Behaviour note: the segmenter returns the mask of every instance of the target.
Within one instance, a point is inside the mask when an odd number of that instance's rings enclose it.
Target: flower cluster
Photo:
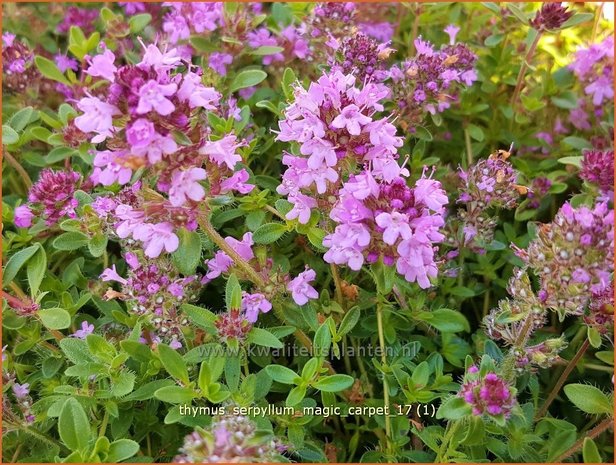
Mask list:
[[[72,218],[76,217],[75,209],[79,202],[73,197],[81,178],[80,174],[72,170],[56,171],[50,169],[44,169],[40,174],[38,181],[31,187],[28,197],[29,203],[15,209],[15,224],[20,227],[27,227],[31,226],[33,218],[38,217],[43,218],[47,227],[55,224],[65,217]]]
[[[94,169],[91,178],[94,183],[106,186],[129,183],[136,169],[145,167],[156,182],[157,191],[167,194],[168,198],[143,192],[136,194],[140,201],[127,204],[113,199],[115,205],[112,214],[116,222],[116,233],[121,239],[128,238],[143,242],[147,257],[156,258],[162,251],[173,252],[178,246],[177,228],[183,226],[193,231],[196,227],[195,218],[198,205],[207,195],[202,182],[207,181],[210,195],[214,196],[231,192],[248,193],[254,186],[247,183],[249,175],[245,169],[235,170],[235,165],[243,159],[236,151],[245,144],[232,133],[220,138],[213,137],[203,125],[191,126],[191,119],[201,110],[216,111],[221,97],[216,90],[201,83],[200,71],[189,66],[187,71],[181,72],[182,60],[175,49],[162,51],[153,44],[145,47],[143,59],[135,65],[116,66],[114,53],[108,49],[90,59],[90,65],[85,72],[102,80],[106,86],[106,100],[101,100],[100,96],[87,95],[78,102],[77,107],[84,112],[74,120],[76,128],[86,133],[93,134],[92,142],[106,141],[108,149],[97,152],[94,159]],[[176,142],[173,132],[189,134],[196,141],[181,145]]]
[[[583,317],[585,323],[589,326],[597,330],[599,334],[613,334],[614,324],[614,292],[613,283],[611,283],[602,290],[594,291],[591,296],[590,303]]]
[[[422,123],[428,112],[434,115],[448,109],[457,98],[457,90],[461,85],[470,86],[478,79],[474,66],[478,57],[464,45],[460,43],[445,46],[440,50],[436,50],[432,44],[419,37],[414,42],[416,54],[413,58],[391,68],[389,73],[391,77],[393,89],[393,99],[401,116],[404,125],[413,128]]]
[[[121,293],[109,289],[105,295],[107,299],[118,298],[127,302],[129,310],[135,314],[147,316],[148,321],[159,340],[168,342],[172,348],[182,347],[182,329],[189,323],[179,310],[181,304],[193,301],[198,297],[199,285],[199,275],[181,277],[169,259],[163,258],[155,260],[148,260],[144,258],[139,258],[138,253],[127,252],[124,257],[128,266],[126,279],[117,273],[115,265],[104,270],[101,276],[102,281],[114,281],[121,284]]]
[[[69,32],[71,26],[79,27],[84,33],[88,35],[92,33],[95,28],[94,23],[99,15],[99,11],[96,9],[89,9],[73,6],[69,6],[65,12],[61,22],[57,25],[57,32],[65,34]]]
[[[389,181],[399,176],[403,169],[397,163],[397,147],[402,146],[402,138],[395,136],[395,127],[384,118],[376,118],[375,113],[384,109],[378,101],[387,95],[387,89],[373,83],[366,83],[361,89],[355,86],[355,77],[337,71],[322,76],[306,90],[300,85],[295,86],[295,101],[285,109],[284,119],[279,122],[280,131],[276,140],[300,143],[299,155],[284,154],[283,162],[287,167],[277,192],[287,196],[294,207],[287,215],[288,219],[297,219],[302,224],[308,223],[312,209],[320,205],[314,194],[318,194],[323,202],[332,206],[327,198],[338,190],[341,179],[340,173],[348,166],[354,168],[358,162],[371,164],[373,176]]]
[[[270,65],[277,62],[287,62],[296,59],[304,60],[311,56],[311,52],[309,43],[304,33],[305,27],[301,26],[297,27],[293,25],[289,25],[280,31],[278,36],[274,35],[266,27],[261,27],[247,33],[248,45],[254,49],[258,49],[262,47],[274,47],[281,48],[282,50],[264,54],[262,60],[263,65]]]
[[[528,190],[517,184],[518,174],[508,160],[511,153],[500,150],[479,161],[466,170],[459,169],[460,188],[458,202],[464,204],[464,208],[460,208],[457,213],[457,217],[452,217],[449,223],[450,229],[457,225],[457,230],[449,231],[448,244],[459,247],[467,247],[479,252],[483,252],[485,248],[492,240],[497,220],[492,215],[492,209],[510,209],[516,206],[520,194]]]
[[[277,462],[282,458],[280,455],[284,448],[279,442],[270,435],[266,435],[258,432],[256,426],[248,417],[239,415],[227,415],[214,418],[213,423],[206,429],[198,429],[186,437],[178,455],[172,460],[177,463],[229,463],[246,462],[257,463]]]
[[[611,197],[614,189],[614,151],[587,150],[583,152],[582,168],[580,174],[582,179],[598,186],[602,194]]]
[[[567,9],[567,7],[563,6],[561,2],[545,2],[537,12],[534,18],[530,21],[530,25],[538,31],[549,30],[554,30],[559,28],[569,19],[573,16],[574,12]]]
[[[588,303],[592,292],[600,292],[610,285],[613,268],[613,232],[614,214],[606,202],[597,202],[593,208],[582,206],[575,208],[568,202],[563,205],[552,223],[544,225],[538,229],[537,238],[531,242],[526,250],[517,249],[517,254],[529,265],[540,280],[539,301],[547,307],[558,311],[562,314],[582,315]]]
[[[368,80],[373,80],[380,82],[384,80],[388,77],[388,73],[385,69],[385,60],[393,50],[387,47],[386,43],[379,44],[376,40],[365,34],[360,32],[350,37],[345,37],[337,47],[333,59],[333,63],[332,70],[340,70],[343,74],[355,76],[358,82],[364,82]]]
[[[410,282],[416,282],[423,288],[431,287],[430,279],[437,276],[437,268],[434,260],[435,244],[445,239],[438,229],[444,225],[444,206],[447,202],[447,197],[438,182],[424,176],[417,181],[414,188],[408,187],[403,177],[398,177],[390,182],[376,181],[369,171],[356,175],[352,175],[340,191],[338,201],[334,206],[330,216],[337,224],[334,233],[326,236],[322,243],[329,249],[324,256],[326,262],[338,264],[345,264],[353,270],[359,270],[365,261],[372,264],[381,259],[386,266],[396,265],[397,272]]]
[[[473,415],[479,416],[486,415],[489,417],[500,417],[508,418],[517,403],[515,398],[514,389],[495,373],[490,372],[481,377],[478,367],[474,366],[469,367],[465,376],[465,380],[458,395],[466,401],[472,408]]]
[[[614,38],[612,34],[601,42],[591,45],[587,48],[581,49],[576,53],[574,61],[569,66],[584,87],[584,91],[586,95],[592,98],[592,102],[595,107],[601,107],[604,101],[609,101],[613,100],[613,82],[614,76],[613,72],[614,58]],[[585,114],[583,120],[588,120]],[[578,111],[578,116],[581,116]]]
[[[224,23],[223,2],[166,2],[162,5],[171,8],[170,12],[165,15],[162,28],[167,33],[167,37],[170,43],[176,43],[181,40],[185,40],[189,38],[191,34],[200,34],[214,31]]]
[[[5,32],[2,36],[2,70],[3,76],[2,83],[3,89],[16,93],[24,91],[27,87],[31,86],[40,78],[40,74],[34,65],[34,55],[31,49],[23,42],[17,39],[15,35],[9,32]]]

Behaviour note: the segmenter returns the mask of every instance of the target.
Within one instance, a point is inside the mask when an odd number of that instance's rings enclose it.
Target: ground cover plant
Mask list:
[[[2,68],[2,296],[2,461],[8,462],[613,462],[613,80],[614,46],[609,4],[513,3],[126,3],[3,3]]]

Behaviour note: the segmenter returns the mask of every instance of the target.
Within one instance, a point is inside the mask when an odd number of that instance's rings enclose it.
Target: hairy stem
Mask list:
[[[547,412],[549,407],[556,397],[557,396],[566,380],[588,348],[590,343],[588,339],[585,339],[575,355],[569,362],[556,383],[542,407],[535,416],[535,420],[542,418]]]
[[[28,174],[21,164],[7,151],[3,151],[3,156],[6,160],[17,172],[22,179],[28,191],[32,186],[32,182]]]
[[[197,218],[199,224],[204,231],[220,249],[224,252],[234,261],[235,265],[239,267],[254,284],[261,288],[266,287],[266,281],[255,271],[253,267],[236,252],[223,238],[216,230],[211,223],[206,212],[202,212]]]
[[[390,406],[389,391],[387,376],[383,372],[383,390],[385,413],[386,450],[389,454],[391,451],[391,421],[388,410],[389,406]],[[381,362],[383,366],[387,366],[387,360],[383,324],[383,318],[382,314],[383,312],[382,303],[379,301],[377,305],[377,317],[378,335],[381,354]]]
[[[595,438],[608,429],[613,426],[613,418],[607,418],[591,430],[590,430],[588,434],[577,440],[571,448],[570,448],[556,459],[555,462],[561,463],[575,453],[581,449],[586,438],[594,439]]]
[[[344,310],[345,307],[342,292],[342,285],[339,273],[336,265],[332,263],[330,267],[335,285],[335,290],[336,300]]]
[[[540,39],[542,35],[542,31],[539,31],[527,52],[522,63],[517,79],[516,85],[511,103],[512,108],[514,108],[520,95],[526,72],[529,64],[534,54]]]

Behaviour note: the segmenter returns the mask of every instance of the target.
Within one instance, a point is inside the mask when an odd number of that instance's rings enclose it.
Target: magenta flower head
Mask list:
[[[256,424],[247,416],[229,414],[221,416],[214,417],[210,426],[206,429],[199,429],[187,436],[178,456],[172,460],[177,463],[276,463],[281,461],[280,452],[285,449],[279,441],[271,435],[258,430]],[[229,406],[230,411],[234,406]]]
[[[545,2],[536,14],[534,19],[530,21],[531,26],[539,31],[546,30],[554,30],[559,28],[575,13],[569,10],[559,2]]]
[[[38,181],[34,184],[30,190],[28,198],[31,210],[35,210],[40,213],[45,220],[47,225],[51,225],[55,224],[62,218],[66,216],[73,219],[76,215],[75,210],[77,206],[77,201],[73,195],[81,178],[80,174],[72,170],[60,171],[54,171],[50,169],[44,169],[41,173]],[[26,211],[20,210],[19,215],[27,215]]]
[[[514,391],[503,379],[493,372],[489,372],[483,375],[474,364],[467,371],[464,382],[458,394],[465,402],[471,406],[472,414],[476,416],[500,417],[508,418],[517,402],[515,398]]]
[[[316,279],[316,272],[313,270],[307,267],[305,271],[301,273],[288,284],[287,288],[292,294],[293,299],[297,305],[303,306],[311,299],[316,299],[318,296],[318,292],[309,284]]]
[[[613,191],[614,187],[614,151],[586,150],[583,155],[582,168],[580,175],[582,179],[598,186],[602,193],[609,193]]]

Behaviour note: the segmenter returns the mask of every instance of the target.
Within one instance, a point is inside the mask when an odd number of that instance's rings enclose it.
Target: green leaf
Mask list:
[[[218,317],[213,313],[206,309],[189,304],[183,304],[180,308],[189,318],[192,322],[201,327],[206,329],[214,327],[214,323]]]
[[[129,21],[129,25],[131,33],[136,33],[144,29],[150,22],[152,18],[150,14],[146,13],[141,13],[143,14],[138,14],[130,17]]]
[[[594,441],[589,437],[585,437],[583,443],[583,448],[582,450],[584,463],[603,463],[602,458]]]
[[[225,298],[226,306],[228,310],[241,308],[242,290],[238,280],[235,274],[231,274],[228,279],[226,284],[225,293]]]
[[[591,346],[594,348],[600,348],[602,344],[602,341],[601,336],[599,332],[596,328],[589,326],[587,328],[587,336]]]
[[[108,242],[108,239],[106,235],[102,233],[96,233],[91,239],[88,243],[88,249],[93,257],[99,257],[103,255],[106,250]]]
[[[80,232],[72,231],[74,232],[67,232],[62,234],[55,239],[52,244],[55,249],[59,250],[70,251],[78,249],[84,246],[87,246],[90,239],[88,236]]]
[[[508,3],[507,8],[521,21],[524,25],[528,25],[530,17],[518,6],[514,4]]]
[[[444,308],[432,311],[421,311],[414,317],[431,325],[442,332],[451,332],[470,331],[470,326],[467,319],[461,312],[449,309]]]
[[[141,401],[151,399],[154,397],[156,391],[164,387],[176,384],[172,380],[168,379],[163,379],[161,380],[155,380],[148,383],[142,386],[133,392],[129,395],[123,398],[122,401],[128,402],[133,401]]]
[[[361,312],[360,308],[357,305],[348,311],[345,315],[338,329],[337,335],[342,336],[348,333],[355,327],[359,320]]]
[[[569,156],[567,157],[563,157],[558,159],[558,162],[564,164],[576,166],[576,167],[581,169],[582,168],[582,164],[583,156]]]
[[[253,234],[253,241],[258,244],[269,244],[279,239],[287,230],[286,224],[278,223],[266,223],[257,228]]]
[[[484,140],[485,138],[484,132],[483,129],[478,126],[473,124],[469,124],[467,127],[467,130],[471,138],[475,140],[480,142]]]
[[[41,56],[35,56],[35,63],[37,68],[38,68],[42,75],[50,79],[61,83],[70,86],[71,84],[61,71],[58,68],[53,61]]]
[[[581,410],[590,414],[611,414],[613,411],[613,401],[604,393],[599,389],[591,385],[579,384],[570,384],[564,387],[564,391],[568,398]]]
[[[326,376],[321,378],[315,383],[312,385],[317,389],[326,392],[339,392],[349,388],[354,384],[354,378],[348,375],[340,374],[334,374],[336,375]]]
[[[112,377],[112,381],[111,392],[115,397],[122,397],[132,392],[134,388],[135,380],[136,379],[134,374],[130,372],[120,372],[116,377]]]
[[[61,440],[71,451],[85,451],[92,436],[90,428],[90,423],[84,410],[80,403],[75,398],[68,398],[65,402],[58,420],[58,429]]]
[[[107,457],[105,461],[111,463],[115,463],[120,462],[134,456],[139,451],[140,447],[138,443],[132,440],[128,439],[120,439],[111,443],[109,447],[109,451]]]
[[[185,384],[189,384],[189,378],[187,366],[181,355],[175,350],[171,349],[167,344],[158,344],[158,351],[161,362],[168,373],[173,377],[179,380]]]
[[[318,357],[326,357],[329,355],[329,351],[331,344],[331,333],[329,327],[327,319],[324,323],[322,323],[315,333],[313,341],[313,356]],[[332,319],[328,316],[328,320]]]
[[[230,92],[234,92],[241,89],[257,85],[261,82],[267,77],[267,73],[261,70],[253,69],[247,69],[249,70],[244,70],[238,73],[233,80],[230,87]]]
[[[165,402],[175,404],[188,404],[192,402],[197,396],[196,392],[192,389],[184,387],[176,386],[167,386],[157,390],[154,394],[156,398]]]
[[[288,100],[293,97],[293,85],[297,82],[297,78],[294,72],[291,68],[286,68],[283,74],[282,83],[283,92]]]
[[[417,388],[422,388],[428,386],[429,379],[431,372],[430,366],[426,360],[422,362],[416,366],[412,373],[411,379]]]
[[[75,364],[84,364],[94,361],[89,353],[87,344],[85,340],[74,338],[64,338],[59,343],[60,347],[68,360]]]
[[[9,124],[13,129],[17,131],[21,131],[31,122],[34,111],[32,107],[28,106],[16,112],[9,120]],[[37,114],[37,120],[38,118],[38,112]]]
[[[560,30],[572,27],[585,22],[592,20],[595,16],[591,13],[576,13],[558,28]]]
[[[11,145],[17,143],[19,140],[19,135],[14,129],[7,125],[2,125],[2,145]]]
[[[250,343],[266,347],[270,347],[272,348],[279,349],[284,347],[283,343],[275,336],[271,333],[265,329],[253,327],[248,334],[247,338],[247,342]]]
[[[568,136],[570,137],[565,137],[562,141],[562,143],[578,150],[588,149],[592,148],[592,144],[587,140],[580,137],[572,136]]]
[[[33,296],[38,293],[39,287],[47,270],[47,257],[44,249],[41,245],[38,250],[28,262],[27,269],[28,282],[30,287],[31,293]]]
[[[453,396],[441,404],[436,414],[436,419],[443,419],[456,420],[464,417],[471,414],[471,408],[469,404],[464,401],[461,397]]]
[[[224,369],[225,375],[225,379],[230,390],[237,391],[239,385],[241,361],[239,356],[235,355],[226,358],[225,363]]]
[[[304,386],[296,386],[290,390],[286,400],[286,406],[293,406],[298,404],[304,399],[306,392],[307,388]]]
[[[488,47],[493,47],[497,45],[503,41],[505,35],[501,33],[496,33],[498,34],[493,34],[487,37],[484,42],[484,45]]]
[[[201,240],[199,234],[194,231],[189,231],[185,228],[181,228],[178,233],[179,241],[179,247],[172,255],[173,262],[181,273],[187,276],[194,274],[201,260]]]
[[[280,365],[270,365],[265,368],[265,370],[272,380],[284,384],[295,384],[295,380],[300,377],[296,372],[284,366]]]
[[[25,263],[29,261],[34,254],[39,250],[41,244],[35,244],[20,251],[11,256],[6,265],[3,274],[3,287],[7,286],[16,276]]]
[[[261,46],[256,49],[249,52],[249,54],[256,56],[260,56],[271,55],[279,53],[285,50],[284,49],[283,47],[275,46]]]
[[[56,330],[65,329],[69,327],[71,323],[71,317],[69,313],[65,310],[61,308],[50,308],[48,309],[43,309],[38,311],[38,315],[40,318],[44,326],[52,330]]]

